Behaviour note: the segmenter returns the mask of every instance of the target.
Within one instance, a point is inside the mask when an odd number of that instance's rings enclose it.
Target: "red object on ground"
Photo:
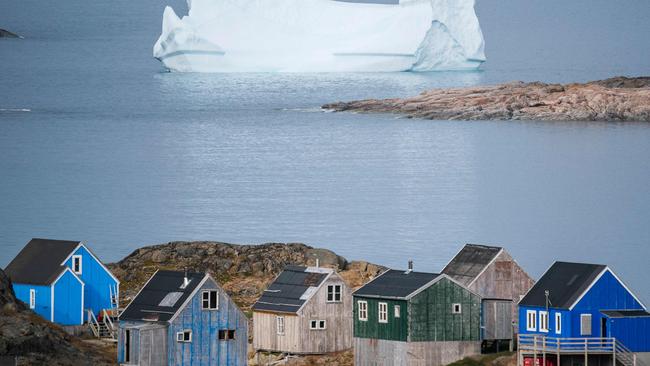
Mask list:
[[[537,366],[541,366],[543,363],[543,357],[537,357],[535,360],[534,365],[533,364],[533,358],[531,357],[525,357],[524,360],[524,366]],[[555,359],[548,356],[547,355],[546,361],[546,365],[544,366],[558,366],[556,365],[556,361]]]

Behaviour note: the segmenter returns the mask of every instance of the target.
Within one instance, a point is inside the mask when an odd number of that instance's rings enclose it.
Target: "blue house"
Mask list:
[[[620,279],[610,268],[604,265],[579,263],[555,262],[523,298],[519,303],[520,351],[542,355],[549,361],[564,354],[579,353],[582,357],[613,356],[616,363],[624,363],[626,356],[631,361],[647,357],[650,350],[650,315],[641,301]]]
[[[119,317],[118,344],[118,363],[125,365],[155,366],[168,365],[191,365],[195,366],[208,365],[235,366],[247,365],[248,337],[248,319],[227,294],[209,274],[200,273],[159,270],[148,281]]]
[[[11,262],[4,271],[11,278],[17,298],[24,302],[34,311],[46,319],[62,325],[83,325],[86,319],[86,312],[91,311],[97,316],[101,311],[117,308],[119,296],[119,281],[82,242],[45,239],[32,239]]]

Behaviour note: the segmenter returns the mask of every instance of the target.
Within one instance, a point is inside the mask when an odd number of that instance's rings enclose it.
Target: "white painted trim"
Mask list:
[[[573,303],[569,308],[569,310],[572,310],[592,288],[600,279],[606,272],[608,272],[613,275],[613,276],[625,289],[646,311],[648,309],[625,284],[607,265],[601,272],[581,294]]]
[[[327,275],[319,285],[316,289],[316,290],[312,292],[311,296],[309,296],[296,312],[296,314],[297,314],[301,313],[302,309],[306,306],[323,287],[325,284],[335,273],[336,272],[332,271],[327,274]],[[338,276],[340,280],[340,276],[336,275]]]
[[[201,290],[201,310],[212,311],[218,311],[219,309],[219,289],[203,289],[205,290]],[[210,293],[212,292],[216,292],[216,307],[212,308],[210,303]],[[208,306],[207,308],[203,306],[203,301],[205,301],[204,296],[207,292],[208,296]]]
[[[130,306],[133,302],[140,294],[147,285],[154,277],[158,272],[159,270],[158,268],[154,273],[145,283],[136,294],[132,299],[130,303],[123,309],[122,313],[125,313],[126,311]]]
[[[462,314],[462,304],[460,303],[453,303],[452,306],[452,314]],[[458,311],[456,311],[456,306],[458,306]]]
[[[183,310],[192,300],[196,294],[210,277],[211,280],[211,278],[207,272],[195,288],[184,302],[172,316],[167,322],[172,323],[176,318]]]
[[[72,271],[76,274],[81,275],[83,272],[83,256],[78,254],[74,254],[76,255],[72,255],[71,259],[72,267]],[[78,258],[79,270],[77,271],[75,271],[75,260],[77,260]]]
[[[630,294],[643,308],[647,311],[646,305],[633,293],[625,283],[625,282],[620,279],[613,270],[611,270],[608,266],[607,268],[609,271],[615,278]]]
[[[275,317],[276,323],[276,335],[285,335],[286,330],[285,317],[276,315],[276,319]],[[282,323],[282,325],[280,328],[280,323]]]
[[[85,285],[82,281],[81,294],[81,323],[83,326],[84,322],[84,314],[85,298],[84,300],[85,294]]]
[[[503,253],[504,249],[501,247],[499,251],[497,253],[483,268],[470,282],[467,286],[469,288],[478,278],[482,276],[485,271],[494,263],[499,256]]]
[[[343,300],[343,284],[328,284],[326,288],[327,292],[326,297],[326,302],[329,303],[341,303]],[[329,289],[330,285],[333,289],[332,290],[332,300],[329,300],[328,295],[329,297]],[[339,300],[336,300],[336,289],[337,285],[339,288]]]
[[[54,284],[52,284],[51,286],[50,284],[51,300],[51,317],[50,321],[53,322],[54,322],[54,299],[55,293],[54,288]]]
[[[401,318],[401,306],[399,305],[394,305],[393,309],[394,311],[394,318]]]
[[[558,312],[555,313],[555,334],[561,334],[562,332],[562,313],[558,311]]]
[[[537,331],[537,311],[535,310],[526,310],[526,327],[527,331]],[[533,320],[532,325],[530,320]]]
[[[51,284],[51,309],[52,307],[51,314],[51,321],[54,322],[54,308],[55,290],[55,286],[57,282],[61,279],[66,272],[70,272],[73,277],[81,284],[81,324],[83,324],[84,314],[84,305],[85,287],[85,283],[68,267],[64,265],[64,269],[56,278]]]
[[[589,314],[580,314],[580,329],[579,329],[581,337],[582,336],[591,336],[593,333],[593,328],[592,323],[593,317],[592,319],[592,314],[588,313]],[[588,334],[584,332],[583,327],[583,319],[584,317],[588,317],[589,319],[589,325],[590,331]]]
[[[378,323],[388,323],[388,303],[386,302],[378,302]],[[385,319],[382,320],[382,305],[384,309]]]
[[[357,303],[357,317],[359,321],[368,321],[368,305],[367,301],[363,300],[358,300]],[[362,302],[364,304],[365,310],[364,308],[365,316],[366,317],[361,317],[361,306]]]
[[[548,333],[549,331],[549,314],[548,312],[544,310],[540,310],[538,313],[539,317],[538,323],[538,327],[540,332]],[[545,323],[543,320],[542,322],[544,316],[545,318]],[[545,327],[542,326],[545,325]]]
[[[30,288],[29,291],[29,308],[33,310],[34,309],[36,308],[36,291],[34,288]]]
[[[79,242],[79,243],[75,249],[71,251],[71,253],[65,258],[61,264],[61,265],[65,265],[65,262],[81,247],[85,248],[86,250],[95,260],[109,275],[112,278],[119,284],[120,282],[104,264],[98,258],[84,243],[85,242]]]

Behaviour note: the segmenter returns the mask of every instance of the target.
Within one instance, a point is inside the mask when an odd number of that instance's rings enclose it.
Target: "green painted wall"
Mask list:
[[[406,341],[408,336],[408,315],[407,302],[402,300],[388,300],[358,297],[354,296],[354,337],[365,338],[371,338],[389,340]],[[378,323],[378,307],[380,302],[384,302],[388,304],[388,323]],[[367,301],[368,305],[368,321],[359,321],[358,306],[358,301]],[[400,305],[400,318],[395,318],[394,305]]]
[[[410,341],[480,341],[480,320],[481,298],[446,278],[445,277],[410,300],[410,324],[409,328]],[[461,303],[461,314],[452,314],[452,307],[454,303]]]

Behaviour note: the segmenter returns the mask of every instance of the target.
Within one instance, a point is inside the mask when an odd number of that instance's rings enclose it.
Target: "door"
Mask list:
[[[604,317],[602,318],[601,319],[601,336],[602,338],[606,338],[608,337],[607,326],[607,322],[608,318]]]
[[[124,362],[129,364],[130,360],[131,336],[131,332],[129,329],[125,329],[124,338]]]

